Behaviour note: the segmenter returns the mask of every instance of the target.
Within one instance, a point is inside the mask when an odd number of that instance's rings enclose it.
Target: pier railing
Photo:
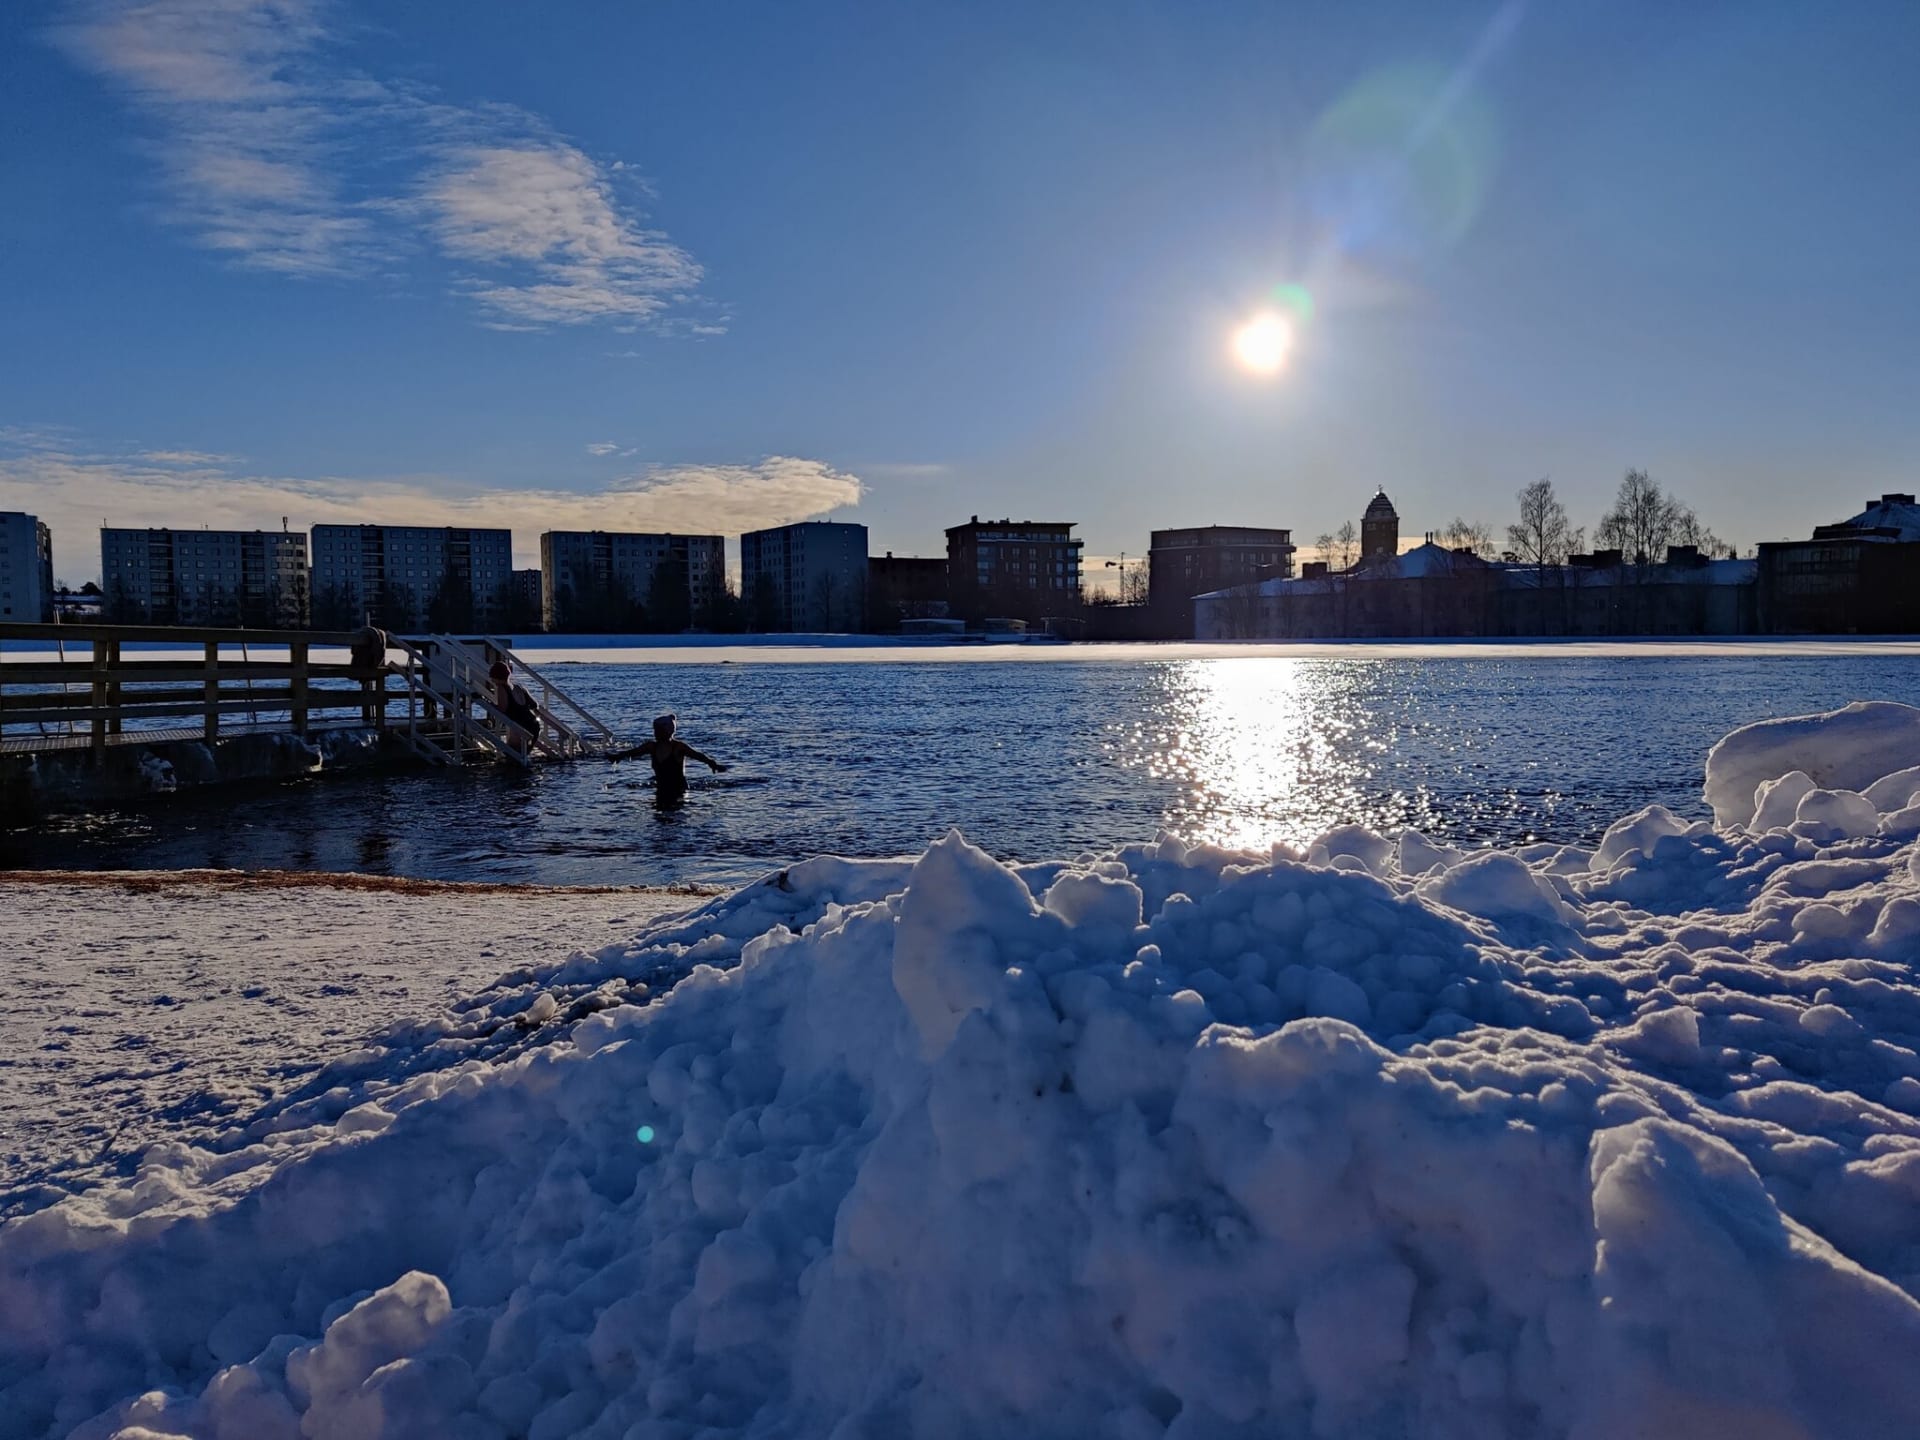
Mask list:
[[[209,741],[250,730],[278,730],[304,735],[316,729],[385,725],[388,705],[405,702],[404,692],[388,687],[385,664],[356,663],[352,657],[353,634],[150,626],[0,624],[0,749],[15,751],[93,747],[189,738]]]
[[[389,731],[421,757],[443,765],[490,758],[528,766],[536,755],[561,761],[605,752],[618,742],[607,726],[498,639],[443,636],[411,638],[390,635],[375,653],[354,650],[374,632],[285,632],[149,626],[0,624],[0,753],[14,754],[195,740],[209,743],[244,732],[310,735],[318,730],[359,728]],[[541,723],[528,729],[508,713],[489,672],[502,659],[509,660]]]

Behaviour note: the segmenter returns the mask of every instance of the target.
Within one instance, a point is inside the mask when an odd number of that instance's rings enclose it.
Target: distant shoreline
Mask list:
[[[1351,640],[1143,641],[1037,641],[1017,639],[956,642],[880,635],[539,635],[499,636],[533,665],[579,664],[1078,663],[1147,660],[1279,658],[1299,659],[1804,658],[1920,655],[1920,636],[1371,638]],[[52,641],[0,645],[0,666],[52,653]],[[171,655],[199,657],[200,652],[156,641],[152,648],[130,641],[125,646],[156,658]],[[285,650],[279,632],[263,631],[250,648],[259,659]]]

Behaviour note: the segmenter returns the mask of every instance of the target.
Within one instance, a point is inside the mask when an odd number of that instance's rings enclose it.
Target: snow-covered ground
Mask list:
[[[0,1227],[0,1430],[23,1435],[359,1440],[363,1437],[1380,1437],[1913,1437],[1920,1426],[1920,709],[1884,704],[1736,731],[1708,760],[1709,823],[1653,808],[1625,818],[1596,846],[1457,853],[1410,832],[1330,831],[1305,852],[1234,853],[1162,839],[1107,855],[1009,869],[951,835],[911,861],[809,861],[591,954],[510,976],[463,1008],[393,1028],[218,1147],[159,1146],[129,1185],[101,1188]]]
[[[233,872],[48,875],[28,872],[0,883],[0,1214],[35,1207],[73,1187],[125,1168],[156,1140],[216,1129],[312,1081],[315,1071],[394,1019],[443,1010],[516,966],[548,966],[698,900],[666,891],[466,887],[323,875],[247,876]]]

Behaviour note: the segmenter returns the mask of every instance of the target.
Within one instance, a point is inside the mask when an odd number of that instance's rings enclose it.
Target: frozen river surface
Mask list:
[[[1865,699],[1920,699],[1920,657],[1901,652],[1832,655],[1519,653],[1492,658],[1369,650],[1298,657],[1189,655],[995,662],[981,657],[860,664],[817,653],[805,663],[724,663],[692,650],[673,663],[560,663],[549,672],[622,733],[640,737],[655,713],[677,711],[685,738],[731,765],[720,777],[695,766],[694,793],[683,808],[656,810],[645,764],[551,766],[532,773],[385,774],[173,797],[32,832],[0,832],[0,864],[86,868],[291,868],[556,884],[734,883],[816,852],[873,857],[917,852],[952,825],[1003,859],[1066,856],[1173,831],[1188,839],[1262,847],[1275,840],[1302,842],[1337,822],[1414,827],[1447,842],[1593,841],[1610,820],[1653,800],[1697,815],[1701,756],[1716,737],[1743,723]]]

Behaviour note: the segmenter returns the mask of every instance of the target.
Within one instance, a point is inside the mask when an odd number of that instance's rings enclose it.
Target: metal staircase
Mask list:
[[[602,754],[619,743],[612,731],[524,658],[489,640],[436,636],[410,640],[394,636],[388,642],[403,658],[387,662],[387,672],[400,678],[407,696],[407,713],[388,724],[421,758],[436,765],[459,765],[475,759],[497,760],[530,768],[536,757],[563,760]],[[526,689],[542,722],[538,737],[531,737],[495,704],[489,670],[500,659],[512,664],[515,682]]]

